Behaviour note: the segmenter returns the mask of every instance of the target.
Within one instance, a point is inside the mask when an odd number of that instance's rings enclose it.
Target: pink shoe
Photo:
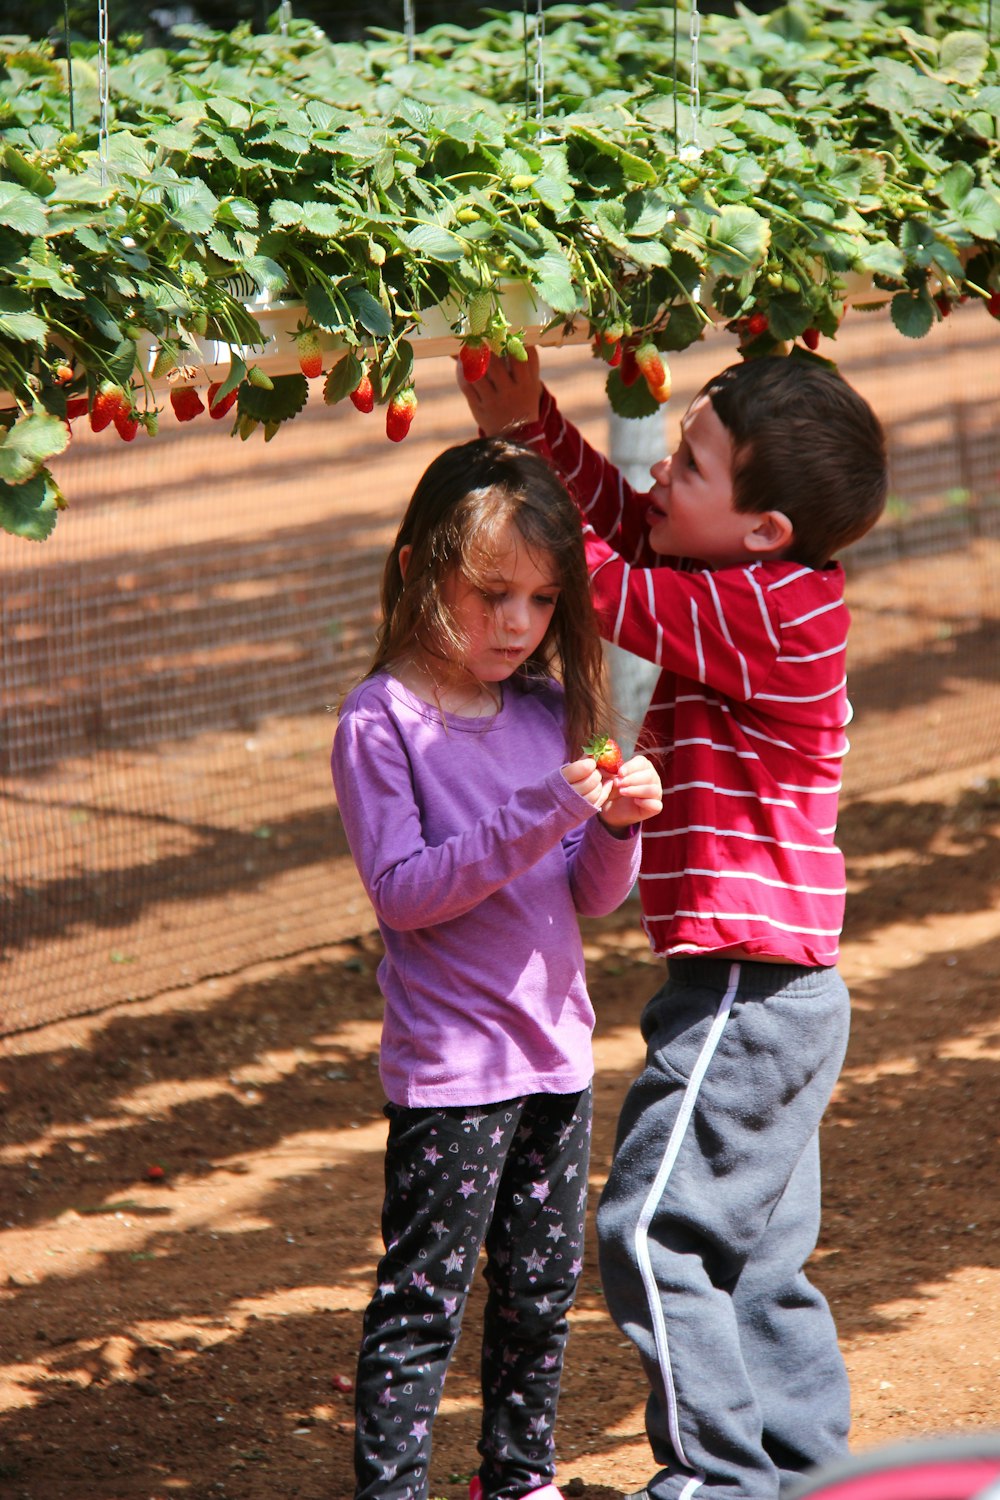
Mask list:
[[[551,1484],[522,1497],[522,1500],[565,1500],[556,1486]],[[475,1475],[470,1482],[469,1493],[469,1500],[482,1500],[483,1494],[482,1484],[479,1476]]]

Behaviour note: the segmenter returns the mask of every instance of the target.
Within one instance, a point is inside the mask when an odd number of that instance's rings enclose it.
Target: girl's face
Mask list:
[[[496,544],[475,583],[459,569],[449,574],[442,595],[466,644],[459,664],[483,684],[505,681],[540,646],[550,627],[561,590],[556,565],[548,552],[530,549],[514,525],[507,523],[499,534]]]

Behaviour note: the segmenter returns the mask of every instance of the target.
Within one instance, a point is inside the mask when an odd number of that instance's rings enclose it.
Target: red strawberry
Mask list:
[[[610,367],[615,368],[621,364],[622,358],[621,338],[612,332],[602,331],[594,337],[592,346],[595,355],[605,361]]]
[[[759,311],[750,315],[746,320],[746,332],[750,337],[755,338],[767,331],[769,324],[769,319],[765,313]]]
[[[635,351],[635,359],[640,372],[645,379],[652,392],[663,386],[667,379],[667,372],[660,352],[652,342],[647,341]]]
[[[486,374],[491,356],[489,344],[478,338],[472,338],[462,343],[459,353],[464,379],[470,383],[476,382]]]
[[[317,377],[323,373],[323,358],[318,329],[313,325],[300,324],[297,329],[294,338],[301,371],[308,379]]]
[[[623,756],[619,745],[614,739],[606,735],[595,734],[583,748],[583,754],[594,759],[600,772],[603,777],[613,777],[620,771],[623,761]]]
[[[987,311],[996,319],[1000,319],[1000,292],[995,292],[990,295],[986,302]]]
[[[627,346],[623,351],[620,372],[620,377],[623,385],[627,387],[634,385],[639,378],[641,373],[637,364],[635,350]]]
[[[386,432],[389,439],[397,443],[405,438],[411,425],[417,405],[417,400],[413,387],[406,387],[393,398],[388,407],[386,419]]]
[[[87,396],[80,396],[68,397],[66,405],[66,418],[71,421],[85,414],[88,410],[89,403]]]
[[[191,421],[206,409],[196,389],[192,386],[186,386],[170,391],[170,401],[178,421]]]
[[[119,412],[127,409],[124,392],[121,386],[114,382],[103,381],[94,397],[90,412],[90,425],[95,432],[101,431],[112,423]]]
[[[210,416],[217,420],[223,418],[232,407],[238,398],[238,387],[234,387],[222,400],[217,400],[217,394],[221,389],[223,382],[215,382],[209,386],[207,394],[207,403]]]
[[[74,372],[72,366],[64,362],[58,365],[53,372],[56,383],[60,385],[65,385],[69,383],[73,380]]]
[[[113,419],[116,430],[123,441],[130,442],[135,438],[140,423],[138,415],[132,407],[124,407]]]
[[[946,317],[952,312],[952,304],[951,300],[946,293],[942,292],[935,295],[934,300],[938,309],[939,313],[942,318]]]
[[[366,373],[361,378],[357,386],[350,394],[350,398],[355,407],[361,412],[370,413],[374,406],[374,392],[370,376]]]
[[[805,330],[802,335],[803,342],[810,351],[815,351],[818,347],[820,340],[820,333],[818,329],[811,327]]]

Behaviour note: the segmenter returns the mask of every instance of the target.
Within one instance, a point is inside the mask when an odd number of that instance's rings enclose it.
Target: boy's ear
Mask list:
[[[745,544],[749,551],[764,557],[774,557],[781,554],[792,543],[794,532],[792,523],[786,513],[776,510],[771,510],[757,514],[753,517],[755,524],[745,537]]]
[[[406,574],[409,561],[412,551],[412,544],[405,544],[399,549],[398,560],[401,575],[405,583]]]

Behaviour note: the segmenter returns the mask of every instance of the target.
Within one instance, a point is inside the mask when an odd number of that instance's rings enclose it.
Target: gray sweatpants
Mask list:
[[[668,961],[668,980],[647,1005],[641,1023],[647,1051],[645,1068],[629,1089],[621,1112],[615,1156],[597,1214],[601,1274],[614,1321],[637,1344],[650,1386],[645,1423],[654,1459],[662,1467],[646,1487],[654,1500],[772,1500],[802,1472],[847,1453],[849,1386],[829,1307],[802,1269],[816,1244],[820,1220],[819,1123],[842,1064],[849,1030],[849,996],[837,970],[695,958]]]

